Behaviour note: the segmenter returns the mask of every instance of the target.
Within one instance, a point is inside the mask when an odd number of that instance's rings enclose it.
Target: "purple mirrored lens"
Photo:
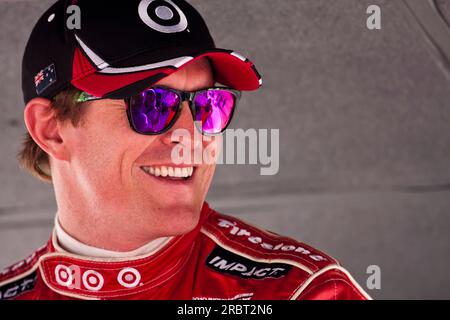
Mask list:
[[[145,91],[129,100],[130,115],[131,115],[133,125],[138,132],[145,133],[158,133],[167,128],[174,119],[177,113],[180,103],[180,97],[174,92],[161,88],[153,88]]]
[[[228,125],[231,119],[235,105],[235,97],[231,92],[224,90],[216,89],[218,90],[208,90],[197,95],[194,102],[195,110],[195,121],[201,122],[203,133],[214,134],[221,133]]]

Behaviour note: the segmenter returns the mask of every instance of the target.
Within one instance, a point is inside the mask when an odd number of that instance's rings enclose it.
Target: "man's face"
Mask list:
[[[136,133],[131,129],[127,119],[125,102],[121,100],[101,100],[87,103],[83,115],[83,123],[80,127],[64,126],[64,138],[70,153],[70,160],[66,165],[67,173],[62,172],[70,186],[71,200],[93,211],[88,213],[97,222],[112,226],[112,233],[120,231],[130,232],[130,236],[144,238],[150,235],[156,237],[186,233],[194,228],[198,221],[199,213],[208,190],[215,170],[215,164],[175,165],[171,159],[172,150],[179,143],[184,144],[194,155],[194,149],[199,148],[217,151],[219,137],[214,137],[211,141],[194,144],[194,122],[187,102],[183,102],[181,114],[174,126],[168,132],[154,136],[147,136]],[[214,86],[214,81],[210,65],[206,58],[192,63],[181,70],[162,80],[158,84],[185,91],[193,91]],[[176,168],[194,166],[194,172],[191,178],[185,180],[157,177],[144,171],[142,167],[162,168],[163,166]],[[171,134],[176,130],[181,128],[188,130],[192,139],[179,139]]]

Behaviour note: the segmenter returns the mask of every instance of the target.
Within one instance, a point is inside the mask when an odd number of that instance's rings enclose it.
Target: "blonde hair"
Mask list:
[[[35,142],[29,132],[27,132],[23,141],[21,150],[17,156],[18,161],[21,167],[36,177],[45,182],[52,183],[50,163],[48,154]],[[78,126],[82,117],[82,110],[83,103],[78,103],[77,101],[82,92],[74,87],[69,85],[69,88],[61,92],[52,100],[52,104],[51,106],[54,111],[55,116],[57,120],[62,122],[69,121],[75,126]]]

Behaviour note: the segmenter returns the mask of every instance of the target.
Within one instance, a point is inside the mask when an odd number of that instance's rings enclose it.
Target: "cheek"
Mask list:
[[[222,147],[222,136],[212,136],[207,138],[207,139],[208,140],[203,142],[203,161],[204,161],[206,165],[214,165],[214,168],[216,163],[216,162]]]
[[[212,140],[203,142],[203,162],[204,160],[203,169],[203,174],[202,182],[207,190],[208,189],[213,177],[217,163],[217,159],[222,145],[222,136],[214,136],[208,138]]]
[[[135,134],[129,127],[127,122],[123,123],[116,120],[115,123],[111,121],[100,121],[93,124],[88,124],[73,134],[70,142],[73,164],[77,172],[84,172],[84,178],[90,180],[95,184],[103,184],[103,181],[110,181],[110,186],[126,183],[126,176],[130,176],[134,162],[136,159],[151,142],[147,137]]]
[[[101,185],[105,181],[111,181],[111,183],[117,183],[116,179],[113,175],[117,175],[117,169],[115,169],[120,159],[119,157],[121,152],[120,143],[110,143],[118,139],[112,134],[107,134],[96,129],[86,131],[76,137],[73,150],[72,164],[75,174],[82,173],[82,178],[86,181],[90,181],[90,184],[94,184]]]

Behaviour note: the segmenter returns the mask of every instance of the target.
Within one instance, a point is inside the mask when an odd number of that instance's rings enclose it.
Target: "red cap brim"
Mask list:
[[[258,89],[262,83],[261,77],[252,62],[236,53],[230,51],[218,49],[213,51],[204,52],[194,56],[186,62],[176,66],[167,66],[144,71],[120,73],[109,74],[96,69],[90,61],[80,49],[76,49],[73,67],[73,79],[71,83],[77,88],[97,97],[110,98],[124,98],[138,93],[146,88],[155,84],[164,78],[181,69],[193,62],[204,57],[208,57],[212,63],[215,73],[215,81],[223,85],[242,91],[250,91]],[[159,65],[165,65],[163,60]]]

